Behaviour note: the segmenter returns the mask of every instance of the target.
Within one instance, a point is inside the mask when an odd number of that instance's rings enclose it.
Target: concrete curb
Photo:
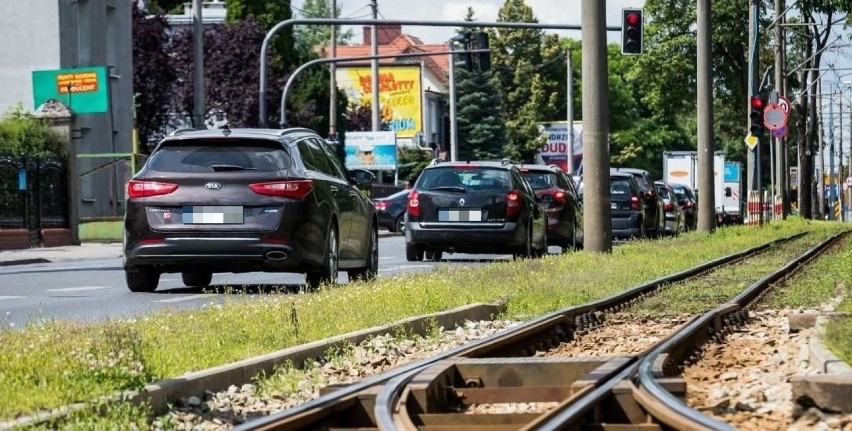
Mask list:
[[[828,349],[824,342],[825,332],[825,327],[833,319],[845,315],[841,313],[816,317],[813,329],[809,341],[809,366],[819,374],[798,375],[791,378],[792,394],[795,401],[804,405],[815,405],[824,410],[835,412],[852,412],[852,368]]]
[[[852,367],[836,356],[828,349],[823,340],[825,336],[825,328],[832,318],[828,316],[818,316],[815,325],[809,341],[809,363],[811,367],[825,374],[852,374]]]
[[[231,385],[242,385],[261,373],[271,374],[277,366],[290,362],[301,367],[307,359],[320,357],[329,349],[349,344],[356,344],[366,339],[400,330],[408,331],[418,335],[423,335],[435,325],[446,328],[456,327],[468,320],[473,321],[492,320],[503,308],[507,300],[502,298],[496,302],[485,304],[477,303],[442,312],[412,317],[387,325],[362,330],[277,351],[267,354],[216,367],[189,373],[170,379],[155,382],[146,386],[144,390],[136,392],[121,392],[102,398],[110,400],[130,402],[137,405],[144,403],[149,404],[156,415],[168,409],[169,404],[193,396],[204,397],[206,390],[218,391],[227,389]],[[12,421],[0,423],[0,430],[35,425],[63,417],[75,411],[83,409],[94,404],[77,403],[46,412],[41,412]]]

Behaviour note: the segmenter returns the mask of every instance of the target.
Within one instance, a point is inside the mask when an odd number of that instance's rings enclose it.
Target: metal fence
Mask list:
[[[68,228],[68,190],[66,165],[63,160],[48,158],[21,158],[8,155],[0,155],[0,228],[28,229],[36,233],[43,228]]]

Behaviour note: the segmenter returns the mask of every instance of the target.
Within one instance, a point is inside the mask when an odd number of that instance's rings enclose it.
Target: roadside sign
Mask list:
[[[744,141],[750,150],[754,150],[756,147],[758,142],[758,138],[750,133],[749,133],[744,140]]]
[[[107,68],[102,66],[52,70],[40,70],[32,72],[34,109],[38,109],[42,104],[52,99],[62,102],[74,113],[81,114],[101,113],[108,112],[109,106],[109,84]]]
[[[777,104],[783,109],[786,114],[789,114],[791,104],[789,100],[783,96],[779,95]]]
[[[771,132],[773,137],[778,138],[783,138],[787,136],[789,129],[786,124],[785,125],[778,129],[772,130]]]
[[[776,130],[786,125],[787,119],[787,114],[779,104],[769,103],[764,110],[763,117],[765,126],[771,130]]]

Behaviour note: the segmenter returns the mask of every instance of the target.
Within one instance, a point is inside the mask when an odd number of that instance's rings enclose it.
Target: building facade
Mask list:
[[[34,106],[33,71],[94,67],[106,67],[107,109],[102,113],[75,114],[71,127],[70,153],[79,156],[69,161],[77,173],[77,181],[69,180],[70,197],[77,196],[69,205],[74,206],[81,221],[120,217],[124,210],[124,188],[130,174],[129,158],[97,155],[132,152],[133,104],[132,34],[132,2],[128,0],[27,0],[0,2],[0,42],[4,47],[0,52],[0,80],[4,89],[0,94],[0,112],[5,112],[19,104],[27,111],[34,111],[40,107]],[[74,114],[74,101],[69,94],[68,99],[58,98]]]

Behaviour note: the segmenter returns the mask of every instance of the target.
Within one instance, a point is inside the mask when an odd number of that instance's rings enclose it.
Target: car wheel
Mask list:
[[[532,239],[532,230],[531,225],[528,225],[526,232],[526,238],[524,243],[517,252],[513,253],[513,258],[517,260],[518,259],[530,258],[533,256]]]
[[[412,262],[419,262],[423,260],[424,255],[424,251],[418,246],[414,244],[406,243],[406,257],[407,261]]]
[[[183,284],[188,287],[206,287],[210,285],[212,280],[212,272],[182,272],[182,278]]]
[[[321,270],[310,271],[306,273],[306,281],[309,289],[314,290],[318,288],[321,284],[334,284],[337,282],[338,268],[338,249],[337,232],[336,228],[332,227],[327,236],[327,242],[323,264]]]
[[[154,269],[149,267],[137,267],[133,269],[125,269],[126,282],[128,289],[133,292],[152,292],[156,290],[159,282],[160,273]]]
[[[437,262],[441,261],[442,257],[442,251],[427,251],[429,252],[425,252],[425,259],[428,261]]]
[[[397,218],[395,222],[395,232],[398,232],[404,234],[405,232],[405,226],[404,213],[397,217]]]
[[[370,281],[375,279],[378,273],[379,248],[378,247],[378,232],[375,228],[371,230],[370,238],[369,251],[366,257],[367,263],[365,267],[348,271],[349,280],[366,281]]]

